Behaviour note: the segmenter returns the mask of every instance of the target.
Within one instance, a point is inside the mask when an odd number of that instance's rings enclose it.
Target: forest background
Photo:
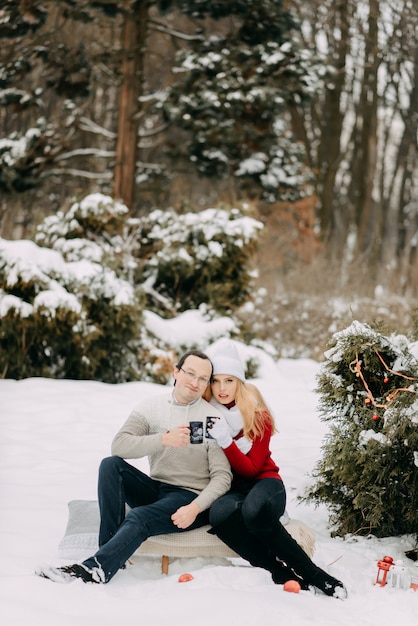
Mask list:
[[[418,65],[418,8],[414,0],[316,1],[230,0],[153,1],[5,0],[0,9],[0,236],[9,240],[32,239],[45,218],[59,214],[90,193],[99,192],[123,202],[132,218],[142,219],[157,209],[180,216],[214,207],[230,210],[235,207],[265,225],[254,261],[254,308],[245,310],[247,326],[253,324],[261,338],[269,338],[283,356],[306,356],[320,359],[329,336],[356,318],[369,322],[383,320],[398,332],[407,332],[414,325],[418,279],[417,265],[418,205],[417,183]]]

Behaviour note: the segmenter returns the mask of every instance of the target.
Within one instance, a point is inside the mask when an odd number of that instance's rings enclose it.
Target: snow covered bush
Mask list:
[[[134,246],[126,225],[128,209],[125,205],[112,199],[111,197],[96,193],[87,196],[80,201],[73,204],[66,212],[60,210],[54,215],[49,216],[37,227],[35,241],[41,246],[51,248],[60,252],[68,262],[83,259],[107,265],[119,273],[123,273],[123,267],[130,267],[130,260]]]
[[[205,304],[215,312],[230,312],[248,299],[251,291],[252,274],[250,265],[263,224],[236,208],[224,209],[212,208],[196,213],[177,214],[173,209],[151,211],[149,215],[139,218],[130,218],[126,206],[100,194],[92,194],[72,206],[67,213],[60,212],[47,218],[37,229],[36,241],[41,245],[50,247],[61,252],[67,261],[82,257],[98,263],[105,263],[130,283],[146,302],[143,306],[165,317],[172,317],[177,313]]]
[[[38,247],[34,242],[0,240],[0,364],[2,377],[19,379],[32,376],[52,376],[57,378],[96,379],[111,382],[126,380],[135,369],[136,357],[128,350],[138,333],[139,312],[131,284],[116,276],[114,271],[98,263],[84,260],[65,261],[60,252]]]
[[[179,215],[172,210],[156,211],[141,219],[130,218],[126,206],[102,194],[92,194],[71,206],[69,210],[47,218],[37,229],[36,242],[0,240],[0,375],[9,378],[23,378],[31,376],[52,376],[57,378],[96,379],[108,382],[120,382],[139,379],[165,383],[170,376],[177,352],[197,346],[155,331],[155,321],[147,325],[145,310],[167,320],[189,309],[195,309],[208,322],[217,317],[217,312],[230,312],[249,298],[252,277],[249,265],[262,224],[235,209],[208,209],[202,212]],[[239,332],[233,320],[225,319],[220,329]]]
[[[373,534],[380,537],[416,533],[418,527],[418,362],[412,352],[412,345],[404,335],[386,336],[366,325],[355,321],[346,329],[333,336],[318,378],[319,407],[323,420],[329,422],[329,431],[323,446],[323,455],[313,472],[315,481],[305,496],[309,500],[325,504],[331,509],[331,519],[335,526],[337,534]]]
[[[179,215],[173,210],[155,210],[147,217],[140,219],[140,254],[142,266],[142,279],[148,292],[150,308],[157,312],[162,312],[162,302],[166,303],[168,312],[184,311],[205,304],[219,313],[229,313],[248,300],[250,295],[252,275],[250,269],[250,263],[255,251],[262,224],[235,208],[229,209],[210,208],[201,212]],[[152,293],[157,293],[159,297],[152,301]]]

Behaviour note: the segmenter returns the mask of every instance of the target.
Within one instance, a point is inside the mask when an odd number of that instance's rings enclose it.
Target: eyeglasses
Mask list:
[[[187,379],[191,381],[195,379],[197,380],[198,384],[199,385],[206,386],[210,383],[210,378],[205,377],[201,376],[197,376],[194,372],[184,370],[181,366],[179,369],[184,373]]]

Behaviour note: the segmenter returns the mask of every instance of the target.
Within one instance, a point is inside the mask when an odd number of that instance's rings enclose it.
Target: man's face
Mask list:
[[[202,359],[193,355],[188,356],[180,369],[175,368],[173,375],[176,382],[174,390],[174,394],[177,401],[182,404],[188,404],[201,397],[210,381],[212,370],[211,362],[207,359]]]

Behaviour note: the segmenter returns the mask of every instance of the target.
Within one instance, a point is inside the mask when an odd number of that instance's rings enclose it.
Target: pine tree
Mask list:
[[[418,362],[410,351],[411,345],[407,338],[401,335],[386,336],[377,330],[355,321],[351,326],[333,336],[318,378],[319,409],[323,420],[329,423],[330,429],[323,445],[323,455],[313,471],[314,484],[309,489],[304,498],[329,507],[336,534],[373,534],[380,537],[416,533],[418,528]]]
[[[312,194],[312,173],[307,166],[303,145],[297,142],[292,132],[290,110],[306,104],[321,84],[321,75],[326,71],[324,65],[317,63],[298,37],[298,27],[284,3],[273,0],[253,0],[249,1],[177,3],[192,16],[201,17],[205,14],[215,19],[231,16],[231,27],[194,42],[191,50],[183,49],[179,52],[174,84],[164,95],[161,105],[167,120],[188,132],[183,146],[175,146],[176,153],[190,160],[202,176],[213,178],[234,178],[242,194],[270,202],[281,200],[294,201]]]

